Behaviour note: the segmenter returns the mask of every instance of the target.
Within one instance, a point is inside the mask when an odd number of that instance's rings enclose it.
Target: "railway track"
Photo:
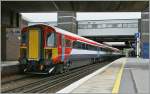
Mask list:
[[[5,91],[3,92],[7,91],[12,90],[12,89],[20,87],[30,83],[38,80],[47,77],[43,75],[39,75],[27,74],[19,74],[17,75],[12,76],[14,77],[10,76],[10,79],[9,77],[5,78],[3,78],[1,85],[1,92],[2,92]]]
[[[49,84],[50,85],[46,84],[48,85],[44,85],[44,87],[42,86],[43,87],[39,89],[41,90],[37,90],[39,94],[40,93],[55,93],[59,90],[74,82],[87,75],[91,73],[97,69],[98,69],[103,66],[101,64],[100,66],[96,64],[93,66],[88,66],[90,67],[83,69],[82,72],[81,70],[79,74],[79,72],[73,73],[70,75],[64,77],[59,80],[55,80],[54,82]]]
[[[84,66],[77,69],[72,70],[66,73],[56,75],[43,78],[33,81],[30,83],[23,85],[19,85],[21,86],[12,89],[11,87],[11,89],[3,90],[2,93],[52,93],[56,92],[61,89],[75,81],[91,73],[97,69],[99,69],[99,68],[104,66],[104,65],[108,64],[108,62],[98,63]]]

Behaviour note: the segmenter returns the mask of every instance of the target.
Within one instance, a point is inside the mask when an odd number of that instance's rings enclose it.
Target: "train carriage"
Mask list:
[[[119,56],[120,54],[119,50],[115,48],[96,42],[66,31],[55,27],[39,24],[35,25],[34,25],[23,28],[21,32],[21,37],[20,52],[20,56],[19,60],[22,65],[24,66],[23,68],[24,72],[41,73],[61,73],[68,70],[69,68],[73,68],[85,65],[91,63],[91,61],[94,62],[97,60],[102,60],[102,59],[114,56]]]

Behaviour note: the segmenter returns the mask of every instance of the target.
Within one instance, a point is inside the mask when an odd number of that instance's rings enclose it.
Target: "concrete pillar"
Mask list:
[[[1,11],[2,10],[1,14],[2,12],[1,21],[1,60],[4,61],[6,60],[6,28],[11,27],[11,19],[10,21],[11,17],[10,14],[11,16],[11,10],[9,10],[3,6],[2,7]]]
[[[59,11],[58,14],[58,27],[65,30],[69,31],[69,32],[77,34],[77,24],[76,17],[76,13],[71,11]]]
[[[18,60],[19,53],[19,49],[20,41],[18,38],[20,35],[20,28],[21,20],[21,16],[20,14],[15,12],[15,11],[10,10],[12,9],[5,8],[3,5],[2,10],[2,14],[1,18],[2,18],[1,24],[2,26],[1,31],[2,29],[1,33],[2,31],[1,36],[2,34],[1,41],[2,39],[1,44],[2,42],[1,51],[2,52],[1,57],[2,61],[11,60]]]
[[[6,27],[8,26],[4,25],[1,25],[1,60],[4,61],[6,60]]]
[[[147,7],[141,14],[141,29],[140,27],[141,33],[141,56],[144,58],[149,58],[149,7]]]

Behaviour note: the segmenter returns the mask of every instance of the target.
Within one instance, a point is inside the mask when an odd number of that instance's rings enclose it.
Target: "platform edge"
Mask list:
[[[125,64],[127,61],[127,59],[125,59],[118,73],[117,74],[117,75],[114,85],[113,84],[112,94],[118,94],[119,92],[120,84],[122,76],[122,75],[124,68]]]

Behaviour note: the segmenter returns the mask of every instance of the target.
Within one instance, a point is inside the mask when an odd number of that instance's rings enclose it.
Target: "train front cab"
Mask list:
[[[20,52],[20,56],[19,60],[22,66],[22,70],[25,72],[46,73],[48,73],[55,63],[57,62],[58,50],[56,44],[57,46],[56,32],[52,31],[51,29],[47,29],[39,27],[33,26],[35,27],[32,27],[24,28],[21,33],[21,39]]]

